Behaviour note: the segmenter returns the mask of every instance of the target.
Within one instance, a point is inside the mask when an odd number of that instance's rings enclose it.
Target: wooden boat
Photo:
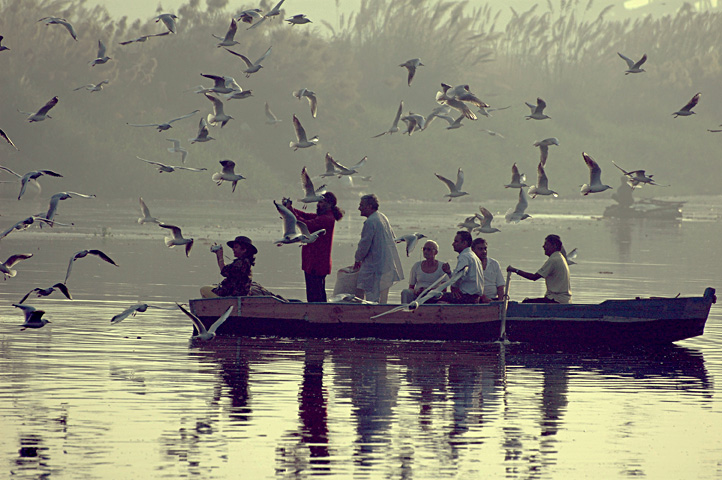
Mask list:
[[[230,306],[234,307],[231,316],[216,332],[221,335],[301,337],[312,338],[363,338],[367,337],[391,339],[494,341],[500,337],[503,302],[475,305],[425,304],[411,312],[401,311],[375,318],[370,318],[394,308],[398,305],[347,303],[310,303],[282,300],[275,297],[249,296],[189,300],[191,310],[208,327]],[[543,344],[564,343],[589,344],[663,344],[702,335],[711,305],[716,302],[715,289],[707,288],[701,297],[652,298],[621,300],[607,300],[598,304],[537,304],[509,302],[506,314],[506,331],[508,340]]]
[[[649,199],[642,199],[629,206],[625,206],[620,204],[614,204],[605,208],[603,215],[605,218],[640,219],[675,220],[682,220],[682,208],[684,202],[678,202]]]

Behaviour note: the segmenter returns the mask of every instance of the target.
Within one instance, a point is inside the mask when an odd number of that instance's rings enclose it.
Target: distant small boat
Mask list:
[[[268,336],[299,338],[374,338],[416,340],[460,340],[486,342],[499,340],[503,302],[473,305],[423,304],[412,312],[401,311],[375,318],[371,318],[398,306],[383,304],[335,303],[309,303],[283,300],[267,296],[244,297],[227,297],[190,300],[190,309],[208,327],[230,306],[234,307],[232,315],[217,331],[217,335]],[[541,304],[509,302],[505,320],[507,337],[511,341],[545,344],[607,345],[626,344],[644,345],[665,344],[702,335],[711,305],[716,302],[715,289],[707,288],[702,296],[665,298],[659,297],[604,301],[598,304]]]
[[[603,215],[606,218],[626,218],[645,219],[672,220],[681,220],[683,216],[682,209],[684,202],[665,201],[650,199],[643,199],[635,202],[629,206],[625,206],[621,204],[614,204],[605,208]]]

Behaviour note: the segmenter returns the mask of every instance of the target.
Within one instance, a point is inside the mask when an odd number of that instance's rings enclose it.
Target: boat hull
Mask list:
[[[224,297],[210,299],[190,300],[190,309],[208,327],[230,306],[234,307],[232,314],[216,333],[220,335],[271,336],[317,338],[364,338],[368,337],[389,339],[493,341],[498,339],[501,331],[503,306],[501,302],[479,305],[422,305],[412,312],[400,311],[372,319],[396,306],[349,303],[310,303],[282,301],[274,297]],[[508,340],[543,344],[564,343],[597,345],[616,344],[662,344],[702,335],[711,305],[716,301],[714,289],[708,288],[701,297],[635,299],[631,300],[608,300],[599,304],[529,304],[509,302],[505,322]]]

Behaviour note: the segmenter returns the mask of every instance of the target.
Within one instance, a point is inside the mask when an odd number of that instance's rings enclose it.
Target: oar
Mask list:
[[[507,339],[506,328],[506,317],[509,298],[509,289],[512,272],[507,270],[507,275],[504,293],[503,303],[501,311],[501,325],[499,341],[504,344],[509,344],[509,340]]]

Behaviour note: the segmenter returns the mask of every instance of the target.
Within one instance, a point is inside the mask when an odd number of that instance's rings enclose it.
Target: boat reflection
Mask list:
[[[531,479],[542,476],[546,466],[556,462],[556,434],[563,429],[571,382],[591,382],[603,390],[605,381],[618,386],[621,381],[637,389],[664,389],[687,392],[702,399],[712,396],[712,385],[701,352],[673,345],[652,349],[623,351],[599,349],[559,350],[521,344],[503,345],[466,342],[392,342],[369,340],[280,340],[269,338],[219,337],[215,342],[194,353],[220,365],[221,390],[231,397],[232,415],[251,414],[255,399],[250,393],[257,381],[268,382],[268,378],[256,379],[252,373],[261,363],[267,372],[274,363],[303,360],[302,376],[298,383],[298,426],[286,432],[277,448],[276,472],[303,479],[310,473],[329,474],[341,467],[342,457],[350,457],[355,469],[362,472],[391,455],[400,471],[428,463],[426,450],[432,450],[435,460],[444,464],[458,464],[471,445],[480,445],[492,438],[500,438],[503,462],[517,465],[522,462]],[[351,428],[351,437],[328,433]],[[287,372],[288,365],[277,364]]]

